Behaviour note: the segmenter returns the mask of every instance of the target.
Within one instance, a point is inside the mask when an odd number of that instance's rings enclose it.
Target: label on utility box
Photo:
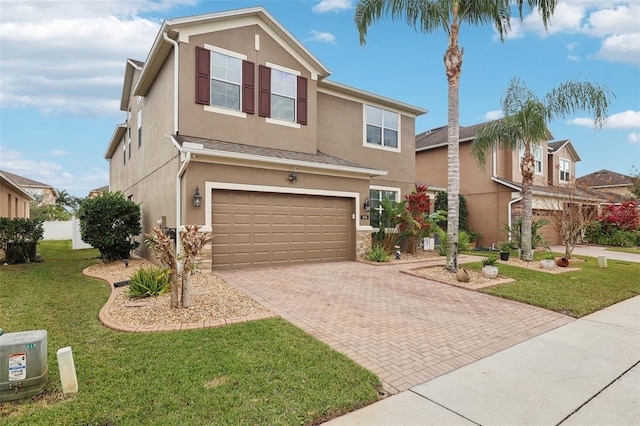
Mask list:
[[[10,381],[17,381],[26,379],[26,353],[17,353],[15,354],[10,354],[8,366],[9,370],[8,379]]]

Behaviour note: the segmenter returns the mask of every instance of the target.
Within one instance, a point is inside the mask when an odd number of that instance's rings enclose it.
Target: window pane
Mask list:
[[[397,148],[398,145],[397,140],[397,131],[386,129],[384,131],[384,146],[392,147]]]
[[[398,114],[394,112],[384,110],[384,127],[388,129],[398,130]]]
[[[380,127],[376,127],[371,125],[367,125],[367,142],[373,144],[382,145],[382,140],[381,133],[382,129]]]
[[[272,94],[271,99],[271,114],[272,118],[286,121],[295,122],[295,103],[294,99],[289,98]]]
[[[211,105],[239,110],[240,106],[240,87],[233,84],[221,82],[216,80],[212,80],[211,89]]]
[[[370,106],[366,106],[367,120],[367,124],[370,124],[375,125],[381,127],[382,125],[382,110],[378,108]]]

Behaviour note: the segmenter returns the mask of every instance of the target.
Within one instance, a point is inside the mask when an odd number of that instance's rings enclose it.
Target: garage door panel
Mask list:
[[[240,267],[277,264],[322,261],[351,260],[353,251],[353,240],[352,199],[294,194],[262,193],[239,191],[214,190],[212,198],[212,229],[214,234],[213,247],[214,267]]]

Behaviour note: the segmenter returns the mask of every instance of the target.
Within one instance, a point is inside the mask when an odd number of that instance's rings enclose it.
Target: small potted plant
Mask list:
[[[478,239],[483,235],[479,232],[471,229],[468,232],[470,244],[474,251],[477,247],[477,243]]]
[[[497,258],[493,256],[487,256],[482,261],[483,268],[482,269],[482,273],[484,277],[493,279],[497,277],[498,273]]]
[[[543,258],[540,262],[542,269],[553,269],[555,265],[555,259],[554,254],[548,251],[545,251],[544,255],[543,253]]]
[[[501,242],[498,246],[498,248],[500,252],[500,260],[505,261],[509,261],[510,251],[514,249],[516,245],[513,241],[506,240]]]

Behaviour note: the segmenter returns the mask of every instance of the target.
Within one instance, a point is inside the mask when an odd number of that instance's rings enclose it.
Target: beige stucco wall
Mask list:
[[[548,156],[549,161],[548,166],[548,180],[549,184],[555,186],[559,185],[564,186],[568,185],[568,182],[560,182],[560,160],[568,160],[571,166],[570,171],[570,181],[574,180],[576,176],[576,160],[567,148],[567,146],[565,146],[553,154]]]
[[[184,135],[212,138],[224,141],[310,153],[316,153],[316,133],[317,129],[316,112],[316,82],[311,77],[311,73],[257,25],[250,26],[190,37],[188,44],[180,43],[180,132]],[[204,105],[195,104],[195,46],[204,47],[205,43],[248,56],[247,60],[255,63],[255,114],[247,114],[246,118],[242,118],[220,113],[205,111]],[[258,81],[259,65],[267,65],[267,62],[298,71],[300,75],[307,78],[308,88],[307,110],[308,124],[294,128],[284,125],[268,123],[266,118],[258,115],[258,96],[259,86]],[[259,36],[259,50],[255,49],[255,35]]]
[[[29,199],[19,192],[13,186],[8,184],[4,179],[0,179],[0,217],[15,218],[28,218],[30,214],[30,206]]]

